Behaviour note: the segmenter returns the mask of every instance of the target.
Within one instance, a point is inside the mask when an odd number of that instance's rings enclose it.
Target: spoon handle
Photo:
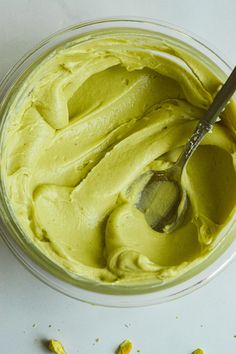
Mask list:
[[[205,115],[199,122],[193,134],[185,146],[183,151],[179,157],[176,163],[177,166],[182,169],[185,165],[191,156],[206,134],[211,130],[214,123],[216,122],[219,115],[226,105],[235,91],[236,89],[236,66],[220,90],[216,95],[213,101]]]

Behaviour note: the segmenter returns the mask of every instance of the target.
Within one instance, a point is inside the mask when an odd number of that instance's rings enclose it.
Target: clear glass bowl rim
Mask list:
[[[2,199],[0,221],[0,234],[5,242],[19,260],[32,274],[49,286],[64,294],[79,300],[97,305],[121,307],[131,307],[151,305],[172,300],[189,293],[205,284],[211,279],[232,260],[236,253],[236,243],[234,239],[225,251],[219,256],[206,268],[192,277],[176,285],[171,286],[163,290],[156,290],[150,287],[149,291],[129,293],[130,287],[122,286],[118,288],[110,285],[103,285],[83,279],[79,286],[75,284],[72,278],[70,283],[66,278],[67,272],[62,276],[62,270],[40,253],[35,255],[34,253],[26,252],[25,245],[14,238],[6,227],[4,216],[7,212],[9,217],[10,212],[7,207],[3,187],[1,182],[1,193]],[[159,20],[139,17],[113,17],[111,18],[104,18],[82,22],[76,25],[71,26],[54,33],[41,42],[23,56],[7,73],[0,84],[0,112],[4,112],[4,105],[9,93],[24,70],[37,59],[40,51],[45,54],[45,47],[51,44],[51,42],[59,39],[59,44],[64,41],[60,39],[62,35],[72,33],[77,30],[85,29],[84,33],[78,33],[79,36],[93,31],[93,26],[102,25],[102,29],[118,28],[137,28],[152,31],[158,33],[159,29],[172,32],[166,36],[177,38],[171,34],[179,35],[182,38],[177,40],[184,42],[187,39],[198,45],[203,49],[214,56],[215,61],[217,61],[224,67],[223,71],[228,74],[231,70],[231,65],[228,64],[229,61],[222,58],[222,54],[217,54],[218,50],[212,50],[212,45],[208,44],[197,36],[179,27]],[[45,268],[44,261],[49,264],[50,272]],[[73,34],[67,40],[74,39]],[[14,219],[10,219],[10,223],[14,223]],[[4,120],[1,123],[1,133]],[[39,252],[36,248],[33,252]],[[145,26],[150,27],[154,28],[145,28]],[[11,228],[13,225],[7,225]],[[50,50],[54,46],[50,46]],[[32,59],[33,56],[37,57]]]

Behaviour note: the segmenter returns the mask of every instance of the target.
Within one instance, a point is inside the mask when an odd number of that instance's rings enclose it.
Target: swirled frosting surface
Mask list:
[[[236,203],[235,144],[236,111],[233,101],[226,109],[211,133],[207,135],[189,162],[183,174],[182,183],[189,196],[189,207],[183,224],[171,234],[163,234],[153,231],[148,225],[143,215],[135,206],[135,201],[140,192],[139,186],[131,188],[133,181],[150,169],[163,169],[172,165],[222,83],[199,59],[182,48],[148,35],[114,31],[113,33],[83,37],[56,49],[40,62],[25,80],[11,105],[4,135],[2,173],[8,197],[17,221],[27,236],[48,257],[63,268],[77,275],[102,282],[127,283],[173,279],[189,269],[210,253],[217,237],[233,219]]]

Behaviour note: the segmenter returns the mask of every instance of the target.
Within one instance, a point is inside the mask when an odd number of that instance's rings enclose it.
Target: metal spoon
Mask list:
[[[164,232],[168,233],[172,231],[181,224],[184,218],[185,212],[187,209],[188,199],[186,191],[181,187],[181,178],[183,170],[192,155],[204,137],[212,128],[218,117],[232,96],[236,89],[236,66],[231,74],[215,97],[211,105],[206,113],[199,122],[194,132],[188,141],[178,159],[172,167],[168,169],[160,171],[156,171],[152,170],[147,173],[145,178],[149,176],[143,189],[139,200],[136,207],[143,212],[148,223],[153,229],[159,232]]]

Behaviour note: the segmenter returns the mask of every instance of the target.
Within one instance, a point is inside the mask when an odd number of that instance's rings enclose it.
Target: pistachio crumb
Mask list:
[[[50,340],[48,343],[48,349],[55,354],[66,354],[65,350],[63,346],[60,341],[56,340]]]
[[[132,347],[132,342],[129,340],[127,339],[121,343],[118,348],[116,352],[116,354],[127,354],[131,353]]]
[[[204,354],[204,351],[201,349],[199,348],[195,350],[192,354]]]
[[[94,340],[97,342],[101,341],[100,340],[100,338],[98,337]]]

